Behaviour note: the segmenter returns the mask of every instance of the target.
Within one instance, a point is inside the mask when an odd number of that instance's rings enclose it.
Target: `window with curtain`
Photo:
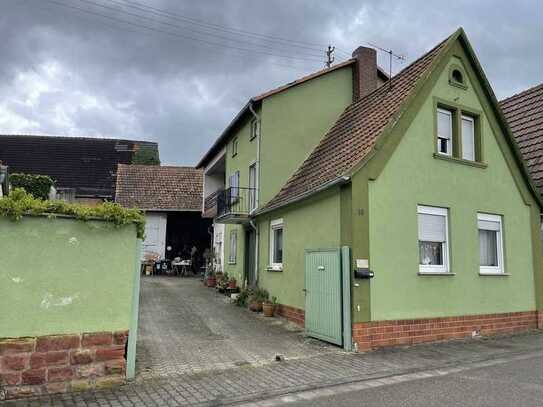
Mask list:
[[[270,267],[275,270],[281,270],[283,263],[283,219],[277,219],[270,222]]]
[[[241,172],[237,171],[235,173],[230,176],[230,187],[231,187],[230,191],[230,195],[231,203],[236,203],[239,197],[239,187],[240,173]]]
[[[235,264],[237,259],[237,230],[232,230],[230,233],[230,244],[229,263],[231,264]]]
[[[503,262],[502,222],[501,216],[488,214],[478,213],[478,220],[479,241],[480,263],[480,273],[504,273]]]
[[[445,208],[422,206],[418,205],[418,228],[419,250],[419,272],[424,273],[439,273],[448,272],[448,210]]]
[[[465,115],[462,115],[462,158],[466,160],[475,161],[475,124],[473,118]]]
[[[437,148],[439,153],[442,154],[452,156],[452,145],[453,127],[452,125],[453,115],[451,111],[443,109],[437,109]]]

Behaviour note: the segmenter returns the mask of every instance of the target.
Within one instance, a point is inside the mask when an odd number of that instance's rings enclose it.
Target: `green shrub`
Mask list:
[[[54,182],[52,178],[48,176],[42,175],[38,175],[18,173],[14,173],[9,175],[9,181],[13,189],[14,188],[21,188],[36,198],[44,200],[48,199],[50,188],[54,186]]]
[[[16,188],[10,192],[10,194],[0,200],[0,216],[8,217],[14,220],[20,220],[24,215],[31,216],[36,216],[45,215],[51,217],[55,217],[55,215],[67,215],[83,221],[98,219],[112,223],[117,226],[122,226],[134,223],[137,227],[137,234],[138,238],[143,239],[144,235],[145,219],[143,213],[136,209],[130,209],[124,208],[117,203],[105,202],[95,207],[88,207],[77,204],[72,204],[57,200],[46,200],[38,199],[21,188]]]
[[[133,156],[132,164],[147,165],[160,165],[159,155],[157,149],[153,147],[145,145],[139,145]]]

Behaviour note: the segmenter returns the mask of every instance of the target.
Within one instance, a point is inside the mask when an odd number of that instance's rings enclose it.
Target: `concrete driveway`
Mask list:
[[[263,365],[272,362],[277,354],[289,359],[299,359],[334,352],[343,352],[340,348],[304,336],[303,329],[281,318],[267,318],[229,303],[229,298],[218,293],[213,289],[204,287],[201,280],[194,278],[160,277],[143,277],[141,283],[139,330],[136,365],[138,378],[160,377],[213,370],[221,370],[244,365]]]

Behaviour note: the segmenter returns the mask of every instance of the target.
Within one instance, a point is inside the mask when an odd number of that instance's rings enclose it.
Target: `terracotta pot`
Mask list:
[[[263,311],[264,316],[269,317],[273,317],[275,312],[275,305],[271,303],[262,303]]]
[[[261,312],[263,308],[263,303],[254,301],[249,303],[249,309],[254,312]]]
[[[215,287],[216,285],[216,278],[212,277],[208,277],[207,282],[207,286],[210,287]]]
[[[229,281],[228,284],[228,289],[235,289],[237,285],[236,281]]]

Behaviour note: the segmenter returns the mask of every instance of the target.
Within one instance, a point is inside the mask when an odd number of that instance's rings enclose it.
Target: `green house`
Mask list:
[[[251,99],[198,164],[204,169],[204,215],[213,217],[218,266],[245,286],[260,286],[279,299],[278,313],[305,327],[307,334],[348,348],[363,349],[459,337],[511,332],[538,327],[543,320],[537,313],[543,306],[542,266],[539,224],[541,202],[491,88],[463,29],[459,30],[390,79],[378,68],[374,49],[359,47],[352,59]]]

